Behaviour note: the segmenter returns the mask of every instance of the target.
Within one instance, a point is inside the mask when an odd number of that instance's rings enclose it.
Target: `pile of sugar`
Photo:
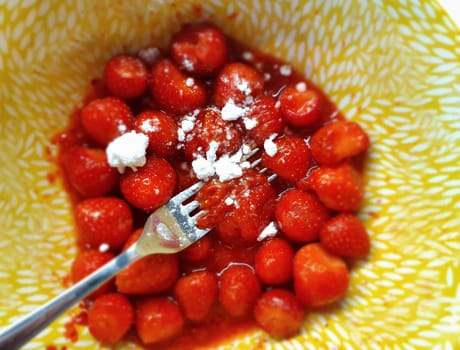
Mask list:
[[[207,180],[216,175],[220,181],[227,181],[242,176],[243,170],[250,167],[247,157],[251,150],[248,145],[244,145],[234,154],[225,154],[217,159],[217,152],[219,145],[216,141],[212,141],[209,145],[205,156],[197,155],[192,162],[192,169],[199,180]],[[144,166],[146,161],[146,152],[148,145],[148,138],[145,134],[132,131],[123,134],[112,141],[105,150],[110,166],[116,167],[122,174],[127,167],[135,171],[140,167]],[[247,95],[243,104],[237,104],[230,98],[220,111],[223,120],[230,121],[242,120],[247,131],[257,127],[257,120],[247,117],[249,106],[254,100],[247,82],[242,81],[237,87]],[[179,144],[179,148],[183,147],[183,142],[187,139],[187,134],[194,129],[197,115],[202,110],[196,109],[190,113],[185,114],[179,124],[177,131]],[[264,141],[264,149],[268,156],[272,157],[278,152],[274,140],[277,135],[273,134]],[[146,133],[158,130],[157,126],[148,121],[143,124],[141,128]],[[280,68],[283,74],[290,74],[291,67],[286,65]],[[193,86],[194,78],[188,78],[187,82]],[[300,90],[304,87],[299,85]]]
[[[136,133],[134,130],[123,134],[109,143],[106,149],[106,153],[109,165],[118,169],[119,173],[124,173],[126,167],[128,167],[135,171],[140,167],[144,166],[146,162],[146,152],[149,140],[145,134],[141,133]]]
[[[250,164],[245,157],[250,153],[250,149],[247,145],[243,145],[235,154],[231,155],[225,154],[218,158],[217,157],[217,151],[219,147],[219,143],[215,141],[211,141],[205,157],[198,155],[195,160],[192,161],[192,167],[194,172],[198,179],[205,181],[214,176],[218,177],[220,181],[224,182],[236,178],[241,177],[244,169],[250,168]]]
[[[269,138],[264,141],[264,149],[267,155],[271,157],[272,157],[277,153],[278,149],[276,144],[273,140],[275,139],[277,135],[276,134],[272,134]]]
[[[278,232],[278,229],[275,223],[274,222],[270,222],[262,231],[257,238],[257,241],[261,241],[267,238],[270,238],[276,236]]]

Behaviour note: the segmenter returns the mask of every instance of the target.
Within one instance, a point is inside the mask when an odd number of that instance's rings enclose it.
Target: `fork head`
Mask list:
[[[170,199],[168,203],[158,209],[150,215],[145,224],[143,232],[136,244],[135,250],[138,254],[143,256],[155,253],[175,253],[184,249],[198,240],[212,229],[200,229],[196,226],[197,218],[205,212],[203,210],[193,214],[200,204],[197,200],[190,200],[200,189],[204,183],[200,181],[191,186]],[[247,160],[257,153],[257,148],[246,154],[243,160]],[[260,163],[261,159],[257,159],[250,163],[251,169]],[[277,175],[270,175],[267,180],[272,181]],[[261,169],[260,172],[264,172],[268,169]]]
[[[143,232],[136,244],[136,252],[141,256],[157,253],[175,253],[184,249],[204,236],[211,229],[200,229],[196,227],[196,219],[204,212],[199,212],[193,215],[190,214],[199,207],[199,202],[194,200],[185,204],[203,186],[203,182],[198,182],[171,198],[169,202],[152,213],[148,218],[144,226]]]

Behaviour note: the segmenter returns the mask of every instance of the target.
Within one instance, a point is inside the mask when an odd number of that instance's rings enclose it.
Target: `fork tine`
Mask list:
[[[273,174],[267,177],[267,178],[269,182],[273,181],[277,176],[277,174]]]
[[[175,205],[179,205],[191,197],[198,192],[198,190],[202,187],[204,183],[200,181],[182,191],[172,198],[170,199],[169,203],[171,203]]]
[[[273,181],[277,176],[277,175],[278,174],[274,173],[270,175],[268,175],[266,173],[268,169],[267,168],[263,168],[259,170],[260,173],[265,174],[267,175],[267,178],[269,182]]]
[[[196,228],[195,231],[196,235],[195,237],[195,241],[199,239],[205,235],[212,230],[210,229],[200,229]]]
[[[255,155],[259,150],[259,148],[255,148],[253,149],[247,154],[245,156],[247,159]]]
[[[191,202],[186,204],[186,205],[181,206],[181,213],[185,215],[189,214],[190,213],[194,210],[199,207],[200,204],[199,201],[195,200]]]
[[[189,216],[190,220],[194,222],[194,224],[199,217],[207,212],[206,210],[202,210],[198,212],[191,216]]]
[[[253,168],[255,167],[263,161],[261,160],[263,159],[259,158],[250,163],[250,167]]]
[[[206,213],[206,211],[202,210],[192,216],[188,216],[188,224],[193,225],[197,231],[203,232],[203,234],[208,232],[213,228],[199,229],[196,225],[197,221],[199,217]]]

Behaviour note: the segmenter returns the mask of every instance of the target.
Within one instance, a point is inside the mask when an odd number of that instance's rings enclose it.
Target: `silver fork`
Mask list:
[[[183,204],[188,200],[203,186],[203,182],[198,182],[173,197],[169,202],[152,213],[147,220],[142,234],[135,244],[112,260],[50,301],[12,325],[0,330],[0,349],[10,350],[19,349],[64,312],[87,296],[105,282],[112,278],[120,271],[147,255],[160,253],[167,254],[179,252],[198,240],[206,234],[211,229],[200,229],[195,226],[196,220],[204,211],[201,211],[193,215],[190,214],[199,207],[199,202],[195,200]]]

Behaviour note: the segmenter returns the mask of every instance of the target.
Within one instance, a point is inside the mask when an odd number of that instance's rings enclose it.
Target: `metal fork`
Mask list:
[[[19,321],[0,331],[0,349],[11,350],[18,349],[30,340],[59,316],[79,301],[87,296],[105,282],[112,278],[120,271],[147,255],[161,253],[167,254],[179,252],[198,240],[206,234],[211,229],[200,229],[195,226],[196,220],[203,212],[201,211],[193,215],[190,214],[199,207],[199,202],[195,200],[185,203],[203,186],[203,182],[198,182],[173,197],[169,202],[152,213],[147,220],[142,234],[135,244],[112,260],[50,301],[28,315]]]

